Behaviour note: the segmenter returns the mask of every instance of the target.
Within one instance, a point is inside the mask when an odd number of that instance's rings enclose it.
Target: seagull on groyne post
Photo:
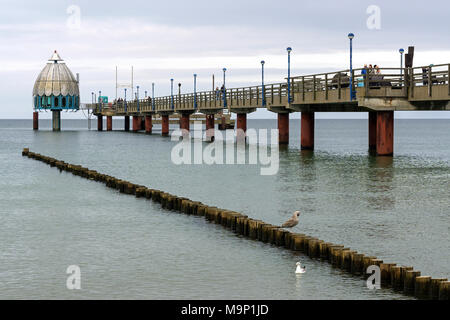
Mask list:
[[[291,228],[297,225],[299,222],[300,211],[295,211],[290,219],[289,219],[284,223],[282,224],[281,228]]]

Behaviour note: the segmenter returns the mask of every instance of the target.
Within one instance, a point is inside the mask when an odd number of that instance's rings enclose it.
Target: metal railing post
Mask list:
[[[313,78],[313,99],[315,102],[316,98],[316,75],[314,75]]]
[[[302,99],[304,103],[305,100],[305,78],[306,77],[302,76]]]
[[[274,86],[272,83],[271,88],[271,102],[273,105],[274,101]],[[449,69],[450,71],[450,68]]]
[[[341,97],[341,74],[339,71],[338,76],[338,98],[340,101]]]
[[[256,87],[256,105],[260,104],[259,103],[259,87]]]

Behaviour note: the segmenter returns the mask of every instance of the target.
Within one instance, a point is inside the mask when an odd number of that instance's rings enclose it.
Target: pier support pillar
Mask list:
[[[378,111],[377,114],[376,139],[376,156],[393,156],[394,138],[394,111]]]
[[[189,132],[190,122],[190,117],[189,113],[183,113],[181,114],[180,123],[180,129],[183,130],[183,129]]]
[[[167,136],[169,133],[169,115],[162,115],[161,118],[161,124],[162,128],[161,131],[163,136]]]
[[[245,113],[238,113],[237,116],[236,127],[237,131],[236,132],[236,136],[238,140],[242,139],[245,140],[247,127],[247,114]]]
[[[141,128],[140,129],[141,125],[141,120],[139,116],[134,116],[132,117],[133,119],[133,124],[132,129],[134,132],[138,132]]]
[[[315,117],[314,112],[301,112],[301,149],[312,150],[314,149],[314,131]]]
[[[145,132],[148,133],[152,133],[152,117],[151,115],[147,115],[146,117],[145,115]]]
[[[369,112],[368,127],[368,137],[369,153],[375,153],[376,151],[377,131],[376,132],[377,126],[377,113],[375,112]]]
[[[103,117],[102,115],[98,115],[97,118],[97,129],[98,131],[102,131],[103,129]]]
[[[61,129],[61,111],[57,110],[53,110],[52,113],[52,127],[53,131],[60,131]]]
[[[279,144],[288,144],[289,142],[289,113],[278,113],[278,122],[279,140]]]
[[[33,130],[38,130],[39,128],[39,116],[37,111],[36,111],[34,112],[33,113]]]
[[[206,137],[207,141],[214,141],[215,119],[214,114],[207,114],[206,117]]]
[[[130,117],[128,116],[124,116],[124,129],[125,131],[129,131],[130,127]]]
[[[107,131],[112,131],[112,116],[107,116]]]

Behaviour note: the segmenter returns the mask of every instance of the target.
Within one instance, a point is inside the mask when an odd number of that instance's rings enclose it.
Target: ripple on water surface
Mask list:
[[[299,208],[302,212],[301,221],[294,231],[310,234],[324,240],[343,244],[361,252],[377,256],[386,261],[409,265],[431,276],[449,276],[449,242],[450,138],[448,121],[429,122],[425,121],[396,122],[396,154],[394,158],[375,158],[367,156],[366,121],[333,121],[317,120],[316,151],[312,153],[299,151],[298,122],[291,122],[290,148],[280,151],[280,166],[277,176],[260,176],[258,166],[246,165],[225,166],[213,165],[178,166],[170,162],[170,152],[175,143],[158,135],[157,125],[154,135],[78,130],[55,133],[47,131],[35,132],[0,123],[0,160],[4,169],[0,173],[0,252],[2,262],[0,266],[1,298],[164,298],[337,299],[408,299],[388,289],[369,291],[364,280],[341,272],[328,264],[276,247],[243,238],[203,219],[162,210],[151,202],[117,193],[97,183],[62,173],[41,163],[21,157],[20,152],[25,145],[34,151],[154,188],[232,210],[278,225]],[[82,290],[76,293],[65,288],[67,265],[78,264],[82,271]],[[275,127],[276,121],[249,121],[249,127]],[[300,259],[308,272],[300,277],[294,275],[295,262]],[[71,123],[63,120],[63,128],[69,128]],[[417,127],[424,127],[421,134],[416,136]],[[114,121],[115,128],[123,123]]]

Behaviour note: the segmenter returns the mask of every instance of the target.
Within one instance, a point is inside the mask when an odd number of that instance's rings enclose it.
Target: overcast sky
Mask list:
[[[193,91],[193,73],[198,73],[198,90],[210,90],[211,76],[215,74],[217,86],[221,84],[223,66],[227,68],[227,88],[254,85],[260,82],[260,60],[265,59],[266,82],[280,82],[287,74],[286,46],[292,46],[292,74],[297,75],[344,69],[348,68],[348,32],[354,32],[354,66],[359,67],[366,63],[378,64],[382,67],[399,67],[399,48],[414,45],[416,49],[414,62],[415,66],[450,62],[450,28],[448,24],[450,5],[449,0],[407,1],[400,0],[340,1],[259,0],[221,1],[201,0],[143,1],[131,0],[118,2],[104,1],[59,0],[47,1],[0,0],[1,7],[0,16],[0,96],[3,102],[0,108],[0,118],[30,118],[32,113],[32,88],[35,80],[54,50],[58,51],[74,74],[80,73],[82,102],[90,102],[92,90],[115,98],[115,65],[119,67],[119,83],[130,82],[130,66],[134,66],[134,83],[144,90],[150,91],[152,82],[156,82],[156,96],[170,94],[170,78],[182,84],[182,92]],[[397,113],[398,117],[450,117],[450,113]],[[260,110],[252,116],[264,118],[275,116],[267,111]],[[81,112],[69,117],[83,117]],[[380,20],[376,19],[378,7]]]

